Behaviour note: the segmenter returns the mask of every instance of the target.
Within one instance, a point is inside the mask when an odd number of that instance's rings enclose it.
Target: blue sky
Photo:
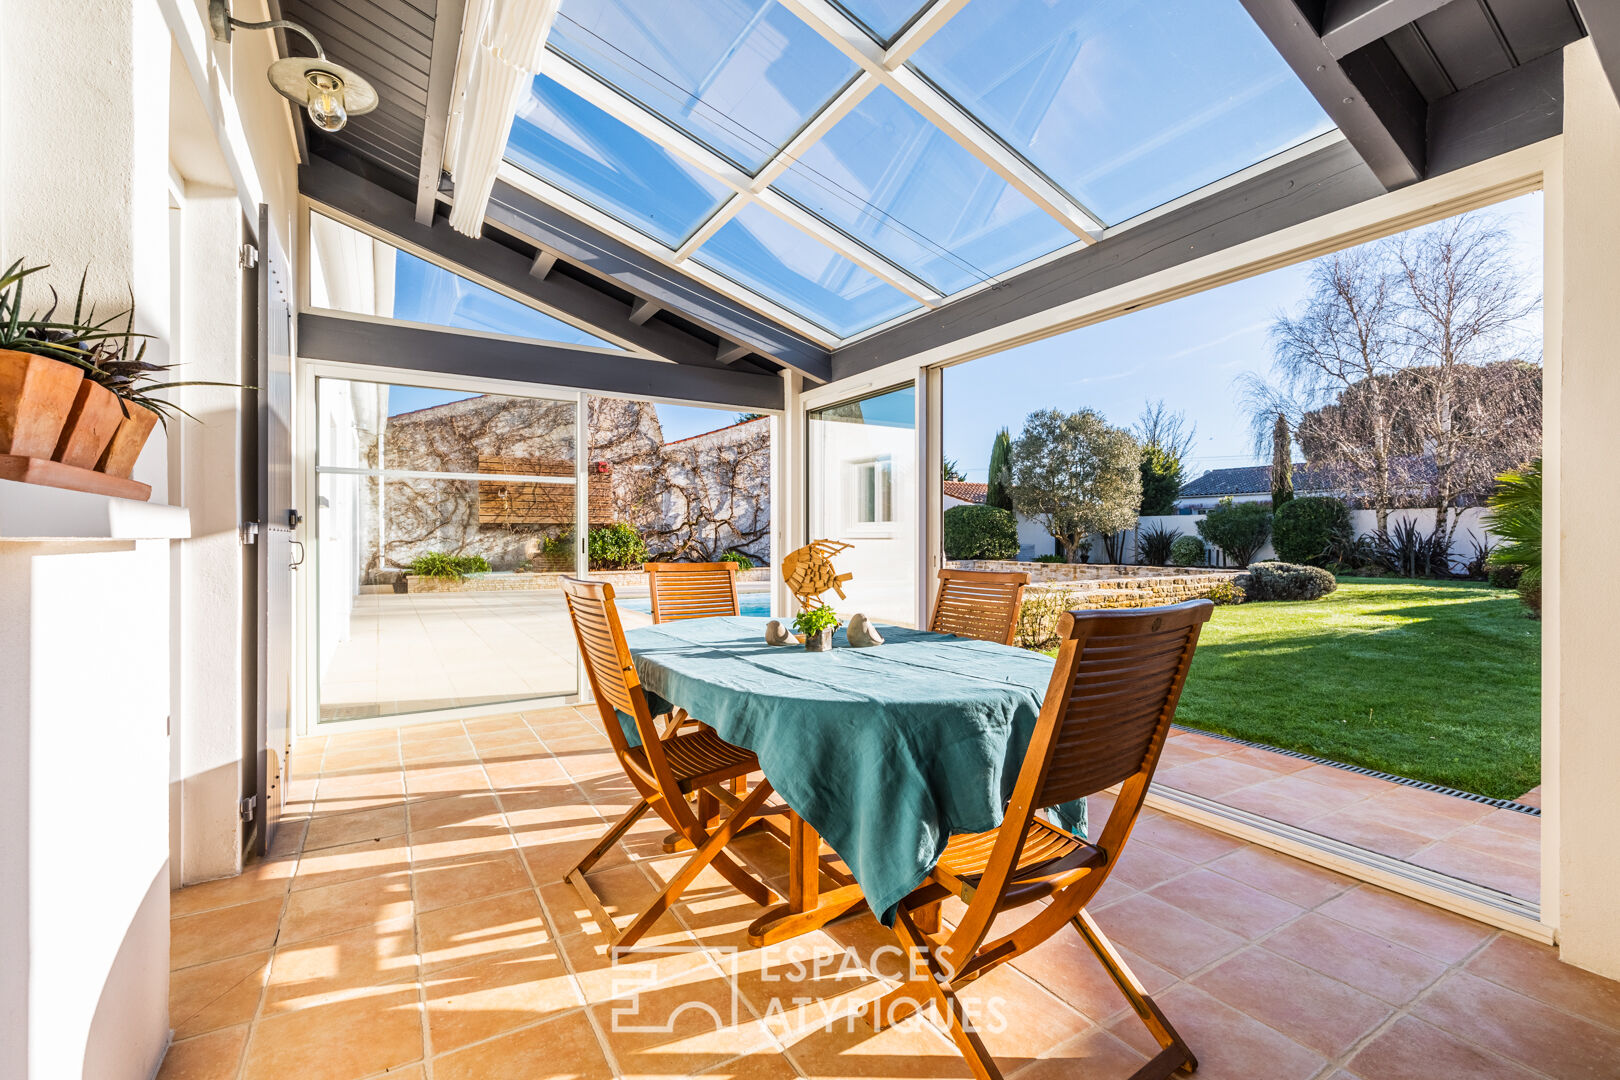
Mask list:
[[[1160,398],[1197,425],[1198,439],[1187,475],[1196,476],[1208,469],[1256,463],[1234,385],[1244,371],[1269,372],[1268,329],[1277,312],[1297,309],[1306,295],[1309,264],[1299,264],[950,368],[945,372],[943,443],[945,457],[956,460],[970,481],[985,481],[991,444],[999,427],[1007,426],[1015,438],[1026,415],[1040,409],[1097,409],[1117,426],[1132,426],[1147,401]],[[1524,270],[1538,292],[1541,280],[1542,196],[1535,192],[1490,209],[1518,244]]]

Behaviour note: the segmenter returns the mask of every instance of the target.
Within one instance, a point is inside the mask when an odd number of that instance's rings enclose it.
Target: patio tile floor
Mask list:
[[[632,798],[590,711],[567,707],[479,720],[306,739],[294,751],[288,813],[276,854],[239,876],[173,893],[172,1044],[162,1080],[333,1080],[710,1075],[739,1078],[965,1076],[952,1044],[919,1018],[878,1034],[839,1018],[881,988],[895,965],[878,951],[894,938],[865,915],[770,949],[731,951],[758,910],[709,870],[647,939],[667,952],[628,966],[609,966],[601,932],[560,877]],[[1150,810],[1092,910],[1201,1058],[1200,1077],[1389,1080],[1454,1076],[1548,1078],[1611,1076],[1620,1055],[1620,986],[1559,963],[1553,950]],[[1078,937],[1061,935],[974,986],[986,1037],[1008,1077],[1127,1077],[1154,1047]],[[600,864],[599,889],[622,916],[647,900],[685,858],[661,853],[662,824],[646,819]],[[741,839],[738,852],[782,889],[786,852],[768,835]],[[432,762],[412,760],[420,747],[440,748]],[[357,789],[389,793],[357,801]]]
[[[1532,902],[1539,900],[1540,858],[1540,817],[1296,758],[1273,750],[1216,739],[1195,731],[1176,728],[1169,739],[1155,784],[1207,797],[1222,804],[1297,826]],[[1540,788],[1521,796],[1518,802],[1539,808]]]

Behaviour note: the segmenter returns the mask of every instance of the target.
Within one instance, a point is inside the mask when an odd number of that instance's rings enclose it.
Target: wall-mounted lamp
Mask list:
[[[316,126],[327,132],[337,132],[343,128],[349,116],[367,113],[377,107],[379,97],[373,87],[357,74],[328,60],[319,42],[311,32],[298,24],[282,19],[259,22],[245,22],[231,17],[229,0],[210,0],[209,11],[210,22],[215,39],[229,44],[234,28],[254,30],[283,28],[303,35],[313,44],[317,54],[315,58],[290,57],[273,62],[268,69],[268,81],[281,94],[306,110]]]

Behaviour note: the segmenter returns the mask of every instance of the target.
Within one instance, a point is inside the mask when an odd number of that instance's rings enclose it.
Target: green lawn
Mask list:
[[[1330,597],[1308,603],[1262,603],[1218,607],[1204,632],[1176,717],[1181,724],[1495,797],[1512,799],[1540,783],[1540,623],[1526,618],[1514,593],[1476,584],[1348,578]]]

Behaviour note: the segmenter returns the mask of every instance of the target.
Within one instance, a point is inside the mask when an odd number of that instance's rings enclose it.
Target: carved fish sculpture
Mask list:
[[[809,610],[823,606],[821,594],[831,589],[842,599],[846,597],[841,585],[854,577],[849,573],[838,574],[829,557],[840,552],[851,549],[851,544],[822,539],[789,553],[783,561],[783,578],[803,609]]]

